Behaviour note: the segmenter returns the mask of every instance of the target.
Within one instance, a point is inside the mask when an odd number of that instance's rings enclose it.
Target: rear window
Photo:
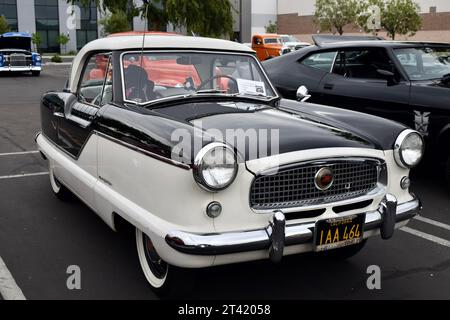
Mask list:
[[[337,51],[333,51],[329,52],[326,52],[314,53],[310,55],[301,61],[301,64],[314,68],[322,70],[327,72],[331,72],[337,53]]]

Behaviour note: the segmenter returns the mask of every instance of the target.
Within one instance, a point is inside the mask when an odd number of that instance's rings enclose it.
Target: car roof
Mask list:
[[[320,46],[316,46],[317,48],[326,49],[342,48],[351,47],[379,47],[400,48],[404,47],[427,46],[450,46],[449,43],[430,42],[412,41],[399,41],[379,40],[375,40],[377,41],[371,40],[373,41],[350,41],[340,42],[324,43]]]
[[[235,42],[225,40],[208,38],[173,35],[146,34],[144,43],[143,38],[143,34],[137,34],[135,35],[127,35],[108,38],[101,38],[88,43],[81,49],[80,53],[86,52],[103,50],[114,51],[130,49],[142,49],[143,43],[145,49],[183,49],[206,50],[236,51],[253,53],[253,50],[242,44]]]
[[[108,37],[129,36],[141,36],[141,38],[144,34],[144,32],[146,36],[156,35],[163,36],[171,36],[180,35],[174,32],[151,31],[126,31],[128,32],[123,32],[115,33],[108,35]]]
[[[253,37],[271,38],[280,38],[281,36],[277,34],[255,34]]]
[[[243,44],[226,40],[198,37],[171,35],[145,35],[145,42],[142,33],[135,35],[129,35],[98,39],[88,43],[79,51],[78,55],[73,59],[72,70],[69,83],[70,89],[76,91],[76,81],[79,77],[81,70],[80,65],[84,65],[85,61],[91,52],[108,51],[141,50],[144,43],[144,49],[165,50],[197,50],[231,52],[236,52],[254,54],[254,50]]]

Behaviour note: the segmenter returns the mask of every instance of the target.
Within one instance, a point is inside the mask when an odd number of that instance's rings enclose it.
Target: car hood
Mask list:
[[[222,102],[193,103],[167,107],[156,109],[155,112],[165,117],[188,124],[213,136],[218,140],[224,141],[236,147],[236,136],[242,138],[255,139],[258,146],[257,155],[261,155],[259,147],[268,148],[268,154],[273,154],[271,151],[273,147],[277,147],[280,154],[297,151],[324,148],[360,148],[381,149],[379,143],[341,126],[337,123],[333,123],[324,118],[320,121],[305,116],[300,113],[291,112],[263,105],[241,102],[236,103]],[[245,160],[251,160],[258,157],[247,149],[255,147],[246,143],[245,151],[239,150],[241,155],[245,155]]]

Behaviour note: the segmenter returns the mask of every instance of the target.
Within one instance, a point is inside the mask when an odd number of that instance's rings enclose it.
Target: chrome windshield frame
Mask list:
[[[172,50],[143,50],[144,54],[149,53],[200,53],[207,54],[230,55],[246,56],[254,60],[271,89],[275,95],[271,97],[268,95],[264,101],[261,97],[248,95],[247,97],[250,99],[254,98],[255,100],[268,102],[281,99],[276,89],[270,80],[261,63],[254,54],[239,52],[193,50],[186,50],[174,49]],[[124,76],[123,56],[126,54],[137,54],[141,55],[143,51],[135,50],[128,51],[125,51],[120,54],[120,67],[122,94],[123,102],[141,106],[146,106],[151,107],[152,105],[174,100],[186,98],[190,94],[176,95],[170,97],[166,97],[145,102],[138,102],[126,99],[126,94]],[[228,98],[233,97],[233,95],[227,94],[209,94],[218,97]],[[208,96],[205,94],[201,94],[201,96]]]

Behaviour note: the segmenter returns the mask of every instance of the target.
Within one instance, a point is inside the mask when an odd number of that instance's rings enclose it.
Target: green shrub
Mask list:
[[[62,63],[62,59],[60,55],[58,54],[57,54],[53,56],[52,55],[51,62],[56,63]]]
[[[73,50],[70,51],[66,54],[69,56],[73,56],[77,55],[77,51]]]

